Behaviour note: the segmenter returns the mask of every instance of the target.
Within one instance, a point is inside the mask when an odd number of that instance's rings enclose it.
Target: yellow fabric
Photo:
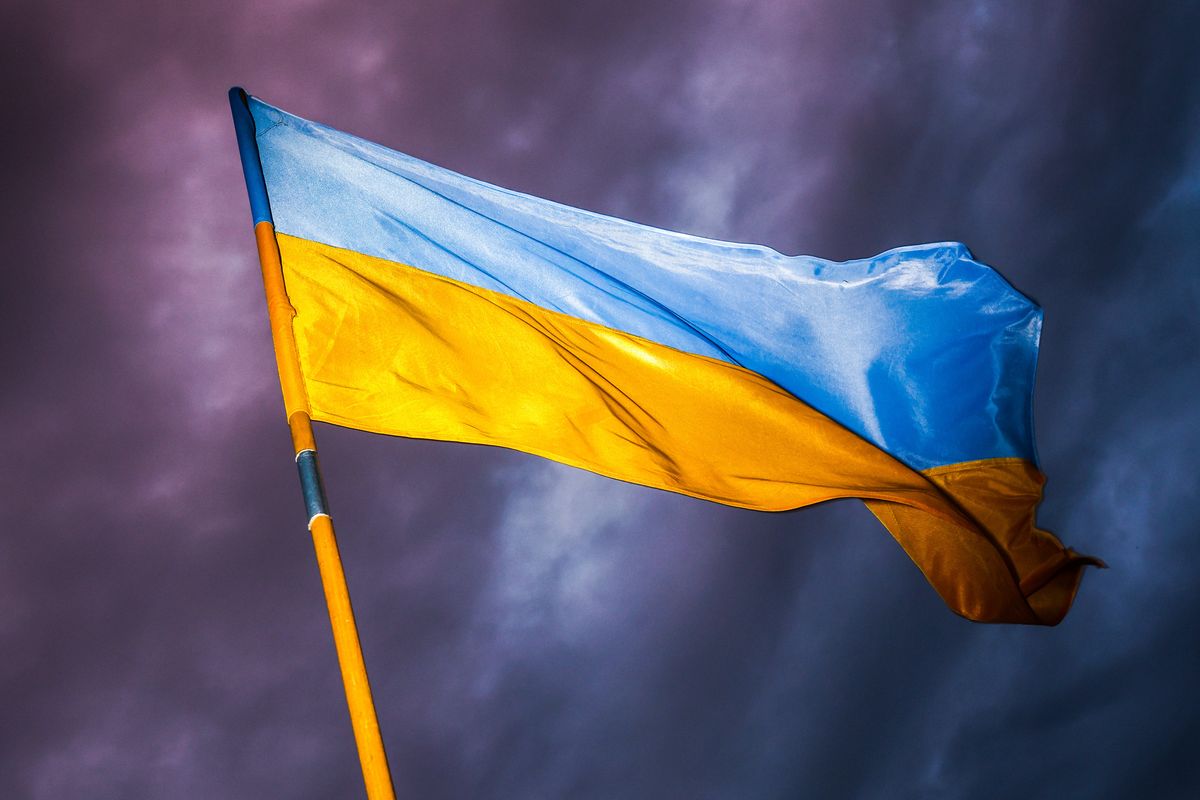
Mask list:
[[[1032,464],[1021,459],[1005,458],[963,463],[935,468],[922,473],[985,532],[992,546],[982,547],[939,518],[900,505],[867,500],[868,507],[880,519],[951,608],[971,620],[1056,625],[1070,608],[1086,565],[1103,566],[1100,561],[1065,548],[1053,535],[1035,527],[1035,511],[1042,497],[1044,477]]]
[[[1027,494],[1005,475],[1001,505],[986,512],[997,533],[976,524],[970,505],[979,481],[921,475],[756,374],[724,362],[679,351],[503,295],[363,254],[278,234],[287,290],[297,315],[292,322],[312,418],[377,433],[496,445],[533,453],[611,477],[745,508],[781,511],[843,496],[873,500],[872,507],[955,611],[971,618],[1025,622],[1047,621],[1025,601],[1019,584],[1026,576],[1005,549],[1028,550],[1020,532]],[[965,491],[966,501],[951,497],[944,489]]]
[[[256,224],[254,228],[263,278],[269,317],[286,414],[289,421],[299,414],[307,415],[309,410],[302,377],[299,370],[295,343],[291,322],[296,312],[289,301],[273,224],[264,220]]]

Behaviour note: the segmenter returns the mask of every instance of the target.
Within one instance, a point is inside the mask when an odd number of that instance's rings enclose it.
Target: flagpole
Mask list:
[[[275,353],[301,487],[323,587],[357,749],[369,800],[394,800],[395,796],[332,521],[329,513],[317,459],[317,450],[291,322],[296,313],[288,298],[255,135],[254,122],[244,90],[235,86],[229,93],[240,156],[251,207]]]

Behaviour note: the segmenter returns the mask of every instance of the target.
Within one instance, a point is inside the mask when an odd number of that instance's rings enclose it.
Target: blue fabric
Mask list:
[[[232,87],[228,93],[233,117],[240,157],[254,225],[263,222],[272,222],[268,199],[256,144],[254,121],[248,109],[248,95],[239,87]]]
[[[764,246],[723,242],[661,230],[565,206],[486,184],[292,115],[252,98],[250,103],[275,226],[284,233],[402,263],[624,331],[682,350],[731,362],[757,372],[916,469],[994,457],[1033,458],[1032,393],[1041,321],[1041,309],[956,242],[904,247],[871,258],[839,263],[806,256],[786,256]]]

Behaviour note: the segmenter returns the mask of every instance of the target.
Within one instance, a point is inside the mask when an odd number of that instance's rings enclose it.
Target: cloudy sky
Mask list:
[[[225,93],[235,83],[279,106],[494,183],[653,225],[843,260],[928,241],[960,240],[1046,308],[1037,402],[1038,447],[1049,483],[1040,521],[1070,545],[1108,560],[1111,570],[1088,572],[1074,610],[1057,629],[976,626],[953,615],[861,503],[844,501],[781,515],[740,511],[618,483],[517,453],[319,428],[323,464],[399,795],[423,798],[1176,798],[1200,793],[1199,495],[1200,117],[1200,13],[1184,4],[919,2],[633,3],[603,2],[301,2],[53,4],[7,0],[0,9],[5,280],[0,296],[0,510],[0,796],[7,798],[319,798],[360,796],[361,782],[282,412],[245,196]]]

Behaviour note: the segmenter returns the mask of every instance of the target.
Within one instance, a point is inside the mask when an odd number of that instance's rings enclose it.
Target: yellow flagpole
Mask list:
[[[395,796],[350,599],[346,579],[324,493],[317,458],[316,446],[291,322],[295,312],[287,296],[281,262],[254,135],[254,125],[244,91],[235,87],[229,93],[252,213],[274,347],[288,421],[319,570],[324,591],[356,745],[369,800],[394,800]]]

